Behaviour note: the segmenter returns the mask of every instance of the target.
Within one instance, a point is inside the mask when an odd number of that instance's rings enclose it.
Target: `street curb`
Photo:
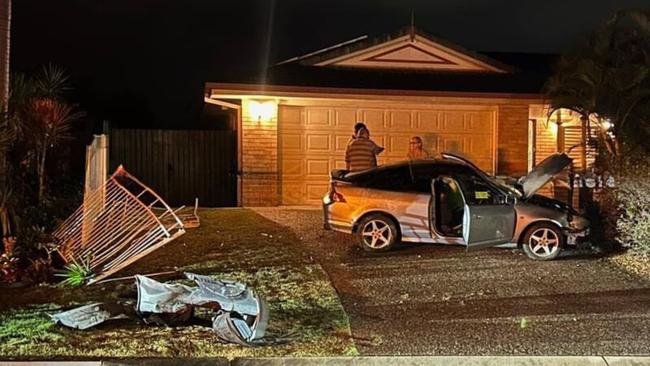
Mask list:
[[[101,366],[102,361],[0,361],[0,366],[55,366]]]
[[[429,365],[436,366],[561,366],[608,366],[604,359],[597,356],[577,357],[566,357],[560,356],[556,357],[502,356],[400,356],[392,357],[341,357],[319,358],[236,358],[230,365],[235,366],[332,366],[336,365],[349,366],[376,366],[380,365],[403,366]]]
[[[403,366],[428,365],[437,366],[583,366],[650,366],[650,356],[373,356],[367,357],[288,357],[266,358],[236,358],[231,361],[225,358],[180,358],[150,359],[146,358],[124,359],[110,359],[99,361],[0,361],[0,366],[137,366],[303,366],[376,366],[380,365]]]
[[[608,366],[650,366],[650,356],[606,356],[602,358],[604,358]]]
[[[160,358],[161,359],[128,359],[122,360],[118,359],[106,360],[101,361],[101,366],[230,366],[230,361],[226,358],[168,358],[164,359]]]

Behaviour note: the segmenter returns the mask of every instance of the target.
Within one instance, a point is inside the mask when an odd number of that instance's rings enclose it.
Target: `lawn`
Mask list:
[[[288,229],[245,209],[206,209],[199,212],[202,225],[135,264],[114,277],[174,270],[178,273],[155,278],[159,280],[174,280],[182,278],[181,271],[189,271],[242,281],[250,285],[268,301],[270,309],[269,336],[290,336],[291,341],[285,345],[250,348],[219,343],[209,328],[197,324],[173,328],[146,326],[130,320],[113,321],[85,331],[73,330],[52,324],[47,315],[72,306],[98,301],[135,301],[137,294],[132,280],[117,281],[73,289],[65,289],[52,285],[47,285],[24,289],[2,289],[0,308],[0,357],[21,359],[54,358],[86,359],[108,357],[219,357],[296,355],[303,356],[358,354],[350,338],[349,322],[336,293],[320,266],[311,262],[309,255],[302,250],[297,237]]]

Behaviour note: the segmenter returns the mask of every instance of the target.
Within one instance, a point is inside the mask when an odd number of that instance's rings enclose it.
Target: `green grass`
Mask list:
[[[154,253],[120,275],[163,271],[173,268],[242,281],[251,286],[268,301],[270,310],[268,335],[275,336],[291,335],[293,340],[285,345],[251,348],[219,343],[209,327],[193,325],[172,328],[145,326],[130,320],[108,322],[93,329],[83,331],[70,329],[53,324],[47,316],[63,308],[97,301],[134,300],[137,295],[131,280],[114,282],[75,289],[63,289],[53,286],[43,286],[30,289],[4,291],[2,301],[3,310],[0,314],[0,358],[91,358],[114,357],[202,357],[281,356],[356,355],[357,351],[350,339],[350,331],[348,319],[333,288],[319,265],[308,263],[296,237],[291,231],[275,224],[248,210],[201,210],[202,227],[189,231],[185,236]]]

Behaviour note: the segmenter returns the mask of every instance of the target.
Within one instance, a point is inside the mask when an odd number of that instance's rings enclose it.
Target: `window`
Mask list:
[[[468,205],[494,205],[499,204],[501,193],[484,180],[476,175],[460,173],[461,174],[456,174],[456,178],[459,182],[462,192]]]
[[[369,188],[393,191],[406,192],[415,191],[413,180],[412,180],[408,165],[393,167],[386,169],[380,169],[373,172],[367,178],[366,182],[361,182],[359,184]]]
[[[440,166],[433,164],[416,164],[412,165],[412,169],[414,180],[414,191],[421,193],[431,193],[431,181],[436,178],[437,178],[440,173]]]

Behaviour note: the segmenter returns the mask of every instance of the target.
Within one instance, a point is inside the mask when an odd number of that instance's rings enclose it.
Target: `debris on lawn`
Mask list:
[[[122,311],[122,307],[117,304],[93,303],[56,314],[50,316],[55,323],[72,328],[83,330],[93,327],[109,320],[122,319],[128,319],[128,316]]]
[[[200,227],[200,219],[198,215],[199,200],[195,197],[195,203],[193,208],[182,206],[175,209],[173,211],[176,216],[182,222],[185,229],[197,228]],[[166,216],[162,221],[169,224],[174,224],[171,222],[174,218],[170,216]],[[161,210],[159,209],[153,209],[156,210]]]
[[[233,343],[245,346],[267,345],[281,343],[280,339],[272,340],[264,338],[269,319],[268,305],[254,291],[243,283],[224,280],[216,280],[208,276],[185,272],[185,276],[196,283],[195,287],[174,283],[162,283],[142,275],[135,275],[138,295],[135,311],[140,320],[147,324],[171,326],[179,325],[189,322],[196,308],[210,309],[213,313],[212,328],[219,340],[225,343]],[[109,305],[101,303],[94,303],[50,316],[55,322],[75,329],[87,329],[109,320],[129,318],[119,305]]]
[[[185,227],[174,211],[151,189],[139,181],[120,166],[102,186],[87,194],[83,204],[52,234],[58,244],[57,250],[67,262],[80,261],[89,257],[89,266],[95,275],[89,283],[96,282],[113,274],[173,240],[185,233]],[[154,206],[160,207],[154,211]]]
[[[200,225],[200,219],[198,215],[198,198],[196,198],[194,208],[191,213],[181,213],[181,209],[176,210],[175,212],[179,218],[182,222],[185,228],[198,228]]]

